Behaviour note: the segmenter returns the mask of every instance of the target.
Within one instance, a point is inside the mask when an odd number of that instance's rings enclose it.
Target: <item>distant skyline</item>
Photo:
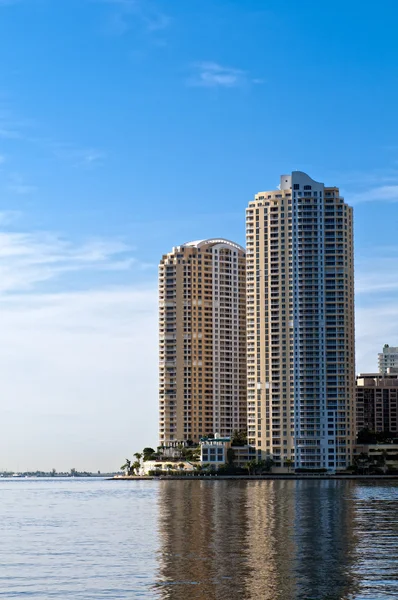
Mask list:
[[[115,470],[126,457],[146,445],[156,445],[158,408],[157,265],[162,254],[189,240],[224,237],[245,245],[245,205],[258,192],[276,187],[280,174],[299,169],[327,185],[336,185],[354,209],[355,236],[357,372],[377,371],[377,355],[385,343],[398,346],[398,122],[396,114],[398,43],[395,33],[398,7],[394,1],[321,3],[290,0],[190,0],[0,0],[0,332],[0,416],[2,424],[0,469]]]

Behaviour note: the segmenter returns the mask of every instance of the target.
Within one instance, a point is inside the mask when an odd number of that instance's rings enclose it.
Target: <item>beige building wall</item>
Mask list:
[[[297,468],[326,468],[330,470],[344,469],[351,461],[355,425],[354,286],[352,210],[340,196],[338,188],[326,188],[302,172],[281,176],[280,189],[258,193],[249,204],[246,213],[247,257],[248,430],[248,442],[256,447],[258,459],[272,456],[277,466],[283,466],[286,460],[292,460]]]
[[[240,246],[225,239],[213,239],[188,243],[177,247],[161,258],[159,269],[159,431],[159,441],[161,445],[173,445],[190,441],[198,443],[201,436],[217,433],[224,437],[246,427],[246,279],[245,250]]]

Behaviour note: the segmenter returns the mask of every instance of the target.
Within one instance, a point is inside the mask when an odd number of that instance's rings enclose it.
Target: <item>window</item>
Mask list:
[[[294,190],[299,190],[300,188],[299,184],[294,184],[293,187]]]

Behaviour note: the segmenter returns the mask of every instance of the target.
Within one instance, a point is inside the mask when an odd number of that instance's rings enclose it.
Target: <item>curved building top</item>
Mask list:
[[[236,243],[224,238],[211,238],[207,239],[199,240],[189,242],[182,244],[182,247],[191,247],[200,248],[206,245],[224,244],[232,247],[238,250],[245,252],[245,250],[243,247]]]
[[[313,184],[317,186],[323,186],[324,184],[316,181],[312,179],[309,175],[304,172],[298,171],[293,171],[292,174],[287,175],[281,175],[280,180],[280,189],[283,190],[291,189],[292,185],[292,179],[296,184],[299,183],[305,184],[308,183]]]

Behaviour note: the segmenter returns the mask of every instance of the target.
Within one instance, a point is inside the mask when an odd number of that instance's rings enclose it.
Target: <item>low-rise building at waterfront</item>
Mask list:
[[[208,463],[212,466],[217,467],[227,462],[228,456],[228,450],[231,446],[231,437],[221,437],[217,434],[213,437],[203,437],[200,441],[200,459],[201,463]]]
[[[256,460],[256,450],[254,446],[248,445],[242,446],[231,446],[232,451],[232,455],[233,465],[241,468],[245,468],[247,464],[251,461]]]
[[[151,472],[161,472],[165,474],[171,473],[182,473],[191,472],[195,470],[195,464],[188,461],[183,460],[175,461],[170,461],[165,460],[161,461],[144,461],[141,466],[139,474],[142,475],[147,475]]]
[[[394,443],[378,444],[371,444],[357,445],[354,449],[354,462],[360,467],[366,468],[375,467],[380,469],[385,472],[389,470],[398,471],[398,440],[395,440]]]

